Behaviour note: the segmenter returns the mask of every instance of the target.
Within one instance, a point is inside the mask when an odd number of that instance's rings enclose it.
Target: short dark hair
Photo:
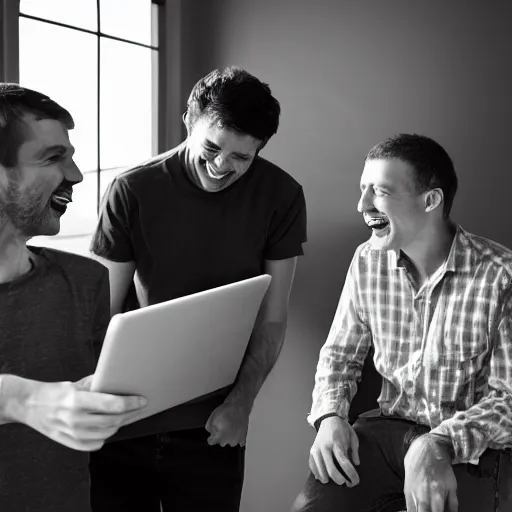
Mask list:
[[[279,102],[272,95],[269,86],[238,66],[231,66],[221,70],[217,69],[211,72],[196,83],[192,90],[187,103],[189,127],[193,125],[201,115],[208,115],[221,126],[248,135],[265,142],[278,131],[280,113],[281,111]]]
[[[31,113],[41,117],[61,121],[69,131],[74,128],[74,120],[69,112],[47,96],[34,90],[28,89],[17,84],[7,83],[0,83],[0,164],[6,168],[16,167],[18,150],[25,140],[22,129],[22,119],[24,114]]]
[[[446,151],[440,144],[425,136],[416,134],[399,134],[383,141],[373,147],[367,155],[366,160],[397,158],[411,165],[415,172],[415,178],[418,192],[421,193],[438,188],[443,191],[444,199],[444,206],[443,213],[445,218],[449,217],[458,186],[458,181],[452,160]]]

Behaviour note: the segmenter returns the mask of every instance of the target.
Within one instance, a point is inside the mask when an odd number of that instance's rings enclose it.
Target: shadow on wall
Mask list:
[[[291,313],[295,319],[300,319],[300,325],[307,325],[310,336],[308,346],[300,349],[313,352],[311,360],[316,361],[321,347],[325,343],[334,315],[354,250],[369,237],[365,229],[352,224],[348,226],[324,226],[314,229],[315,236],[305,246],[305,257],[300,262],[295,282],[293,297],[291,303]],[[381,386],[381,377],[375,369],[372,358],[372,352],[366,360],[363,372],[363,379],[358,388],[358,392],[352,403],[350,414],[352,421],[360,413],[376,407],[376,402]],[[315,367],[310,369],[310,375],[314,375]]]

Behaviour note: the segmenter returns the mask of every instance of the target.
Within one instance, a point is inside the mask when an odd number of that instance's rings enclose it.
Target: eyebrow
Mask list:
[[[69,147],[62,145],[55,145],[43,148],[39,151],[35,155],[37,159],[43,159],[53,153],[58,153],[62,155],[68,153],[74,154],[74,148]]]
[[[374,184],[370,184],[370,186],[383,190],[383,191],[391,193],[395,191],[395,188],[389,185],[384,183],[380,184],[372,183]],[[369,185],[365,183],[360,183],[360,189]]]
[[[221,148],[217,145],[211,141],[207,139],[206,138],[203,144],[203,145],[207,147],[207,149],[211,149],[217,151],[219,151],[223,148]],[[250,158],[253,156],[248,154],[236,152],[234,154],[241,157],[246,158]]]

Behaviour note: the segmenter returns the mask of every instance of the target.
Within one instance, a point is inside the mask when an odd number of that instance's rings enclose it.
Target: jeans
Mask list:
[[[353,426],[359,438],[360,465],[355,467],[361,482],[355,487],[340,486],[330,480],[326,485],[317,481],[311,473],[293,506],[293,512],[397,512],[406,510],[405,498],[403,493],[404,477],[404,457],[412,441],[430,429],[402,419],[385,417],[372,411],[360,416]],[[505,452],[488,450],[481,456],[479,465],[459,464],[453,466],[457,482],[457,494],[459,502],[459,512],[491,512],[508,510],[512,505],[512,501],[509,495],[512,478],[510,455]]]
[[[91,454],[91,500],[93,512],[185,512],[239,512],[244,475],[245,447],[211,446],[207,444],[208,433],[203,427],[154,435],[106,444],[100,451]]]

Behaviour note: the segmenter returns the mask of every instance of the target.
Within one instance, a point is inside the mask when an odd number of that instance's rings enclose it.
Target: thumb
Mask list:
[[[352,460],[353,461],[355,465],[360,465],[360,460],[358,451],[359,449],[359,443],[358,438],[356,433],[352,429],[351,436],[351,446],[350,444]]]

